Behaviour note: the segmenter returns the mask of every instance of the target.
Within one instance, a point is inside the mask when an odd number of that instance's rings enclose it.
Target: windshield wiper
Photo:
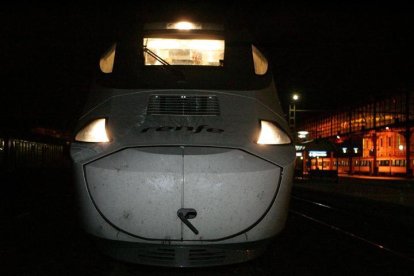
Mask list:
[[[162,64],[162,68],[168,69],[167,70],[175,75],[178,79],[178,81],[182,82],[186,80],[185,79],[183,72],[180,71],[170,66],[172,65],[170,64],[152,51],[144,45],[143,47],[143,51],[148,54]]]
[[[163,65],[170,66],[170,64],[159,56],[152,51],[144,45],[143,47],[143,51],[148,54],[152,57],[158,61]]]

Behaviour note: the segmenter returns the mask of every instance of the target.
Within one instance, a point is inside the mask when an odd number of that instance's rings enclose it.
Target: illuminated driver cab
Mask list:
[[[126,32],[103,54],[99,62],[100,73],[92,87],[89,100],[78,123],[71,149],[82,227],[98,243],[103,252],[117,259],[130,262],[155,265],[188,267],[221,265],[247,261],[259,256],[283,228],[287,217],[295,156],[295,150],[279,100],[267,59],[244,31],[228,29],[218,24],[179,22],[175,23],[149,23]]]
[[[253,45],[246,41],[238,41],[242,35],[244,40],[248,39],[245,33],[240,34],[226,33],[222,25],[201,23],[179,22],[177,23],[159,23],[145,24],[141,36],[127,36],[122,40],[112,45],[102,57],[99,64],[102,72],[107,75],[111,74],[111,85],[123,87],[130,85],[137,87],[146,85],[152,88],[166,88],[171,89],[175,87],[188,88],[251,88],[255,86],[267,85],[263,82],[269,82],[270,78],[264,78],[268,70],[268,62],[261,52]],[[251,78],[251,68],[254,68],[255,76],[262,76],[261,80]],[[137,45],[141,50],[137,51]]]

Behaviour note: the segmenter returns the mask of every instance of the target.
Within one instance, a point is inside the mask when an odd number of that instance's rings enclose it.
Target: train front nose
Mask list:
[[[124,232],[140,238],[156,240],[203,241],[224,240],[241,234],[255,226],[265,215],[275,199],[278,190],[281,173],[280,167],[242,150],[225,148],[193,146],[163,146],[161,147],[134,147],[121,150],[85,165],[85,176],[91,198],[102,216],[115,227]]]

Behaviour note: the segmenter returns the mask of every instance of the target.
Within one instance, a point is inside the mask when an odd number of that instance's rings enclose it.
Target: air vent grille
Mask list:
[[[226,253],[224,250],[206,249],[190,249],[189,252],[189,261],[192,266],[199,266],[211,264],[219,264],[224,262],[226,258]]]
[[[147,111],[147,115],[174,115],[207,116],[216,116],[220,115],[219,105],[218,100],[216,96],[212,96],[186,95],[152,95],[149,100]]]

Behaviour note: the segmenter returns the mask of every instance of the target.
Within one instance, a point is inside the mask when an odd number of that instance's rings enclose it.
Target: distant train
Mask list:
[[[316,166],[320,170],[338,170],[338,173],[343,173],[362,174],[369,175],[374,174],[374,162],[373,158],[355,157],[352,158],[352,163],[350,166],[350,159],[347,157],[342,157],[338,158],[334,158],[332,159],[328,158],[312,159],[310,170],[316,170]],[[376,161],[377,162],[378,174],[381,175],[398,176],[406,174],[406,159],[402,158],[390,158],[378,157]],[[413,169],[414,167],[412,159],[410,163],[410,168]]]
[[[376,161],[377,162],[378,174],[383,175],[397,176],[406,174],[406,160],[403,158],[390,158],[378,157]],[[351,173],[362,174],[374,174],[374,162],[373,158],[357,158],[355,157],[351,159],[353,163],[351,169]],[[341,173],[349,172],[349,158],[339,158],[339,162],[338,171]],[[411,161],[411,168],[413,168],[413,165]]]
[[[101,74],[96,81],[91,92],[91,97],[79,122],[71,148],[76,185],[78,190],[81,221],[86,232],[93,236],[104,252],[120,260],[154,265],[188,267],[220,265],[247,261],[260,255],[275,236],[283,230],[287,218],[294,168],[295,150],[279,100],[267,59],[243,32],[228,31],[221,25],[205,23],[178,22],[174,23],[148,23],[115,42],[102,57],[100,63]]]
[[[68,145],[63,141],[44,141],[41,139],[34,139],[31,137],[22,137],[20,136],[10,137],[5,136],[0,138],[0,171],[14,172],[20,170],[26,169],[59,168],[64,168],[69,166]]]

